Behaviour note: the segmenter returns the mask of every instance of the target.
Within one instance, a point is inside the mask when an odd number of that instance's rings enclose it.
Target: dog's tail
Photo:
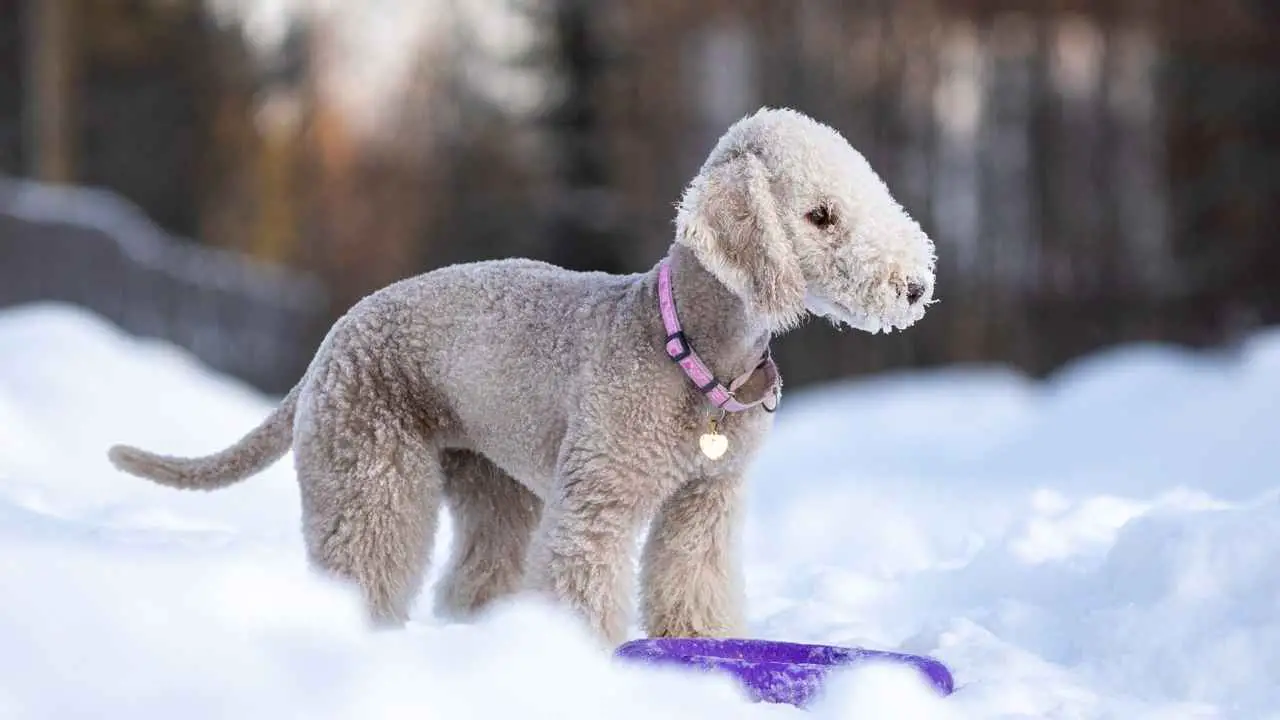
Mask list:
[[[159,455],[130,446],[118,445],[111,447],[108,452],[109,460],[119,469],[170,487],[195,490],[211,490],[225,487],[245,479],[263,470],[284,455],[291,446],[293,421],[299,389],[296,385],[276,409],[256,427],[231,446],[215,454],[192,458]]]

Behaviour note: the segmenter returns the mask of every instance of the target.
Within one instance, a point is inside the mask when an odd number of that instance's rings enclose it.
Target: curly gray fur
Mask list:
[[[175,458],[117,445],[109,456],[120,469],[178,488],[212,489],[245,479],[292,449],[301,493],[306,545],[314,567],[359,587],[375,624],[402,624],[422,583],[442,502],[457,519],[453,558],[435,597],[438,613],[467,619],[522,590],[546,595],[575,611],[607,643],[624,640],[630,600],[633,539],[649,527],[641,561],[640,606],[646,632],[652,636],[717,636],[742,632],[742,593],[736,552],[742,481],[773,422],[761,408],[728,416],[720,428],[730,441],[729,453],[714,462],[699,454],[698,439],[709,419],[707,402],[663,351],[665,333],[657,308],[656,268],[630,275],[573,272],[532,260],[510,259],[450,266],[395,283],[362,300],[332,326],[304,376],[276,411],[234,446],[205,458]],[[678,312],[696,350],[724,382],[754,366],[770,339],[814,314],[870,332],[909,327],[933,300],[934,246],[857,152],[834,130],[794,111],[763,109],[729,127],[683,195],[670,254]]]

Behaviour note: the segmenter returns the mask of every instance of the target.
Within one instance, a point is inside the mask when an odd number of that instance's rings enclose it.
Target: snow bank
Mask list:
[[[82,312],[53,305],[0,312],[0,718],[120,717],[709,718],[1275,718],[1280,704],[1280,454],[1272,448],[1280,396],[1280,333],[1264,334],[1231,353],[1190,354],[1159,347],[1125,347],[1084,360],[1043,385],[992,368],[906,374],[787,395],[775,437],[754,473],[748,516],[747,561],[752,635],[779,639],[858,644],[932,654],[950,664],[961,688],[947,700],[936,699],[913,674],[885,667],[842,673],[814,712],[745,703],[729,680],[614,665],[555,608],[513,603],[477,625],[450,625],[431,618],[428,590],[405,632],[367,634],[351,592],[309,575],[301,555],[296,491],[287,459],[251,481],[217,493],[180,493],[117,473],[105,462],[104,448],[120,440],[178,452],[206,452],[233,440],[259,420],[273,401],[205,370],[173,348],[133,340]],[[448,551],[447,520],[436,557]]]

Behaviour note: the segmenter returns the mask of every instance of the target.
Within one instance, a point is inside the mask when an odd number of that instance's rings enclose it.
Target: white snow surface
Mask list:
[[[250,481],[216,493],[179,492],[113,471],[104,456],[110,443],[128,442],[174,454],[220,449],[257,423],[275,401],[207,370],[171,346],[131,338],[84,311],[57,305],[32,305],[0,312],[0,718],[605,718],[1280,718],[1280,330],[1262,333],[1230,351],[1194,353],[1153,345],[1120,347],[1074,363],[1045,383],[989,367],[885,375],[786,395],[774,435],[752,474],[745,547],[751,636],[923,652],[948,663],[959,685],[953,696],[938,699],[910,671],[876,666],[836,673],[820,703],[809,710],[745,702],[729,679],[613,663],[560,611],[522,599],[474,624],[448,624],[431,617],[431,587],[424,588],[412,625],[400,632],[367,632],[352,592],[312,576],[301,552],[298,499],[289,457]],[[446,516],[429,584],[434,582],[450,542]]]

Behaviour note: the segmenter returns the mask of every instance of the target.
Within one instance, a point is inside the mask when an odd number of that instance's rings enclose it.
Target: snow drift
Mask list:
[[[1043,384],[991,367],[899,374],[787,394],[775,436],[753,474],[745,553],[752,635],[786,640],[851,644],[932,654],[952,667],[959,690],[941,701],[910,673],[878,667],[841,673],[814,712],[744,703],[731,681],[612,664],[554,607],[512,603],[476,625],[451,625],[432,618],[428,589],[406,631],[370,634],[363,629],[355,596],[306,572],[289,458],[252,480],[217,493],[180,493],[114,472],[104,457],[109,444],[124,441],[177,453],[203,453],[229,443],[258,421],[274,402],[162,345],[134,340],[82,310],[39,304],[0,313],[0,717],[599,718],[1262,718],[1280,715],[1280,455],[1275,446],[1280,390],[1280,332],[1265,333],[1230,351],[1190,353],[1159,346],[1122,347],[1077,362]],[[448,550],[447,518],[436,555]]]

